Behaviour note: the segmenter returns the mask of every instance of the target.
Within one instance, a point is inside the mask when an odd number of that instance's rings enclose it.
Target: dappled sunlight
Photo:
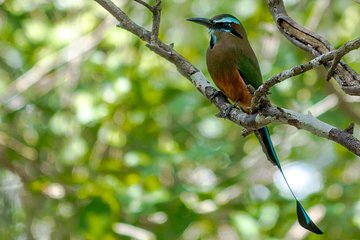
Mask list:
[[[51,183],[53,184],[50,184],[43,189],[44,194],[45,194],[51,198],[58,199],[60,199],[64,197],[65,195],[65,191],[64,187],[60,184],[56,183]]]
[[[254,134],[242,137],[243,128],[228,120],[215,117],[219,110],[192,85],[173,63],[161,57],[142,40],[117,25],[118,21],[96,1],[74,0],[0,1],[0,239],[83,239],[186,240],[207,239],[211,240],[272,239],[310,240],[316,239],[298,224],[291,195],[279,172],[268,160]],[[326,240],[359,239],[360,207],[358,185],[360,178],[360,159],[335,142],[293,126],[282,124],[268,124],[274,146],[290,185],[314,221],[324,231]],[[263,79],[268,79],[287,69],[310,60],[311,56],[292,44],[280,33],[265,1],[258,0],[226,1],[199,1],[171,0],[162,2],[159,39],[170,47],[163,54],[172,61],[177,52],[183,56],[210,80],[206,62],[206,50],[209,44],[209,35],[206,29],[196,27],[185,19],[193,17],[211,17],[221,13],[229,13],[237,17],[246,29],[248,38],[259,61]],[[311,115],[340,129],[346,129],[351,122],[355,122],[354,137],[359,137],[359,96],[345,95],[333,78],[327,83],[323,66],[282,82],[270,89],[269,99],[272,105]],[[290,16],[301,24],[323,36],[336,48],[359,36],[360,12],[358,1],[313,1],[285,0],[285,5]],[[152,30],[152,15],[145,4],[154,5],[155,0],[112,1],[136,23],[148,31]],[[356,50],[342,58],[356,71],[360,71],[360,56]],[[149,38],[146,31],[140,37]]]
[[[319,191],[323,188],[323,182],[322,177],[315,167],[307,163],[295,162],[283,165],[283,170],[289,184],[292,188],[299,200],[306,198],[311,194],[315,193]],[[293,199],[291,193],[288,188],[279,171],[277,171],[274,176],[274,182],[275,186],[279,189],[282,195],[289,199]]]
[[[224,128],[222,123],[221,120],[217,119],[212,117],[213,118],[208,118],[199,123],[198,127],[201,135],[208,138],[215,138],[219,137],[223,134]]]

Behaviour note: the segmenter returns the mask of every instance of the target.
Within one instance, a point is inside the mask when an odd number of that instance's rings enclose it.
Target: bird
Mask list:
[[[260,87],[262,83],[262,76],[259,64],[256,56],[249,42],[245,29],[240,21],[235,17],[229,14],[220,14],[209,19],[196,17],[187,19],[187,20],[207,27],[210,35],[210,42],[206,54],[206,60],[208,71],[215,84],[225,96],[238,106],[246,113],[251,113],[251,102],[253,95],[251,89],[256,89]],[[306,229],[316,234],[324,233],[316,226],[295,195],[286,178],[272,142],[268,128],[266,126],[254,131],[257,138],[268,160],[277,167],[296,202],[296,210],[299,224]]]

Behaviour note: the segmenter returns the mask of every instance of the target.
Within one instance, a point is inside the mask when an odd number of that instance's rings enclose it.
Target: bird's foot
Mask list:
[[[233,105],[230,105],[228,106],[224,109],[220,111],[220,112],[216,114],[216,117],[221,118],[228,118],[229,115],[231,111],[235,108],[237,107]]]
[[[214,102],[215,98],[219,96],[219,95],[223,95],[222,91],[216,91],[212,93],[209,97],[209,99],[212,101],[210,102]]]
[[[267,108],[265,107],[271,106],[271,104],[269,100],[266,96],[262,96],[264,97],[261,97],[259,103],[257,104],[252,106],[249,110],[250,113],[257,113],[260,109]]]
[[[234,108],[241,109],[240,102],[241,101],[236,101],[233,106]]]
[[[222,118],[228,118],[228,117],[230,113],[233,109],[240,109],[241,111],[240,102],[238,101],[233,104],[235,105],[230,105],[228,106],[223,110],[216,114],[217,117]]]

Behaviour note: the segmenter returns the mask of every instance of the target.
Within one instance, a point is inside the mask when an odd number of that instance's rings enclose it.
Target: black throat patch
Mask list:
[[[213,34],[211,34],[210,43],[210,48],[212,49],[216,42],[216,36]]]

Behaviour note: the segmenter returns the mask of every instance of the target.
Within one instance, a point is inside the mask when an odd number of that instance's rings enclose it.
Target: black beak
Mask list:
[[[207,27],[210,28],[213,26],[213,21],[211,19],[203,18],[190,18],[186,19],[186,20],[197,23],[199,24]]]

